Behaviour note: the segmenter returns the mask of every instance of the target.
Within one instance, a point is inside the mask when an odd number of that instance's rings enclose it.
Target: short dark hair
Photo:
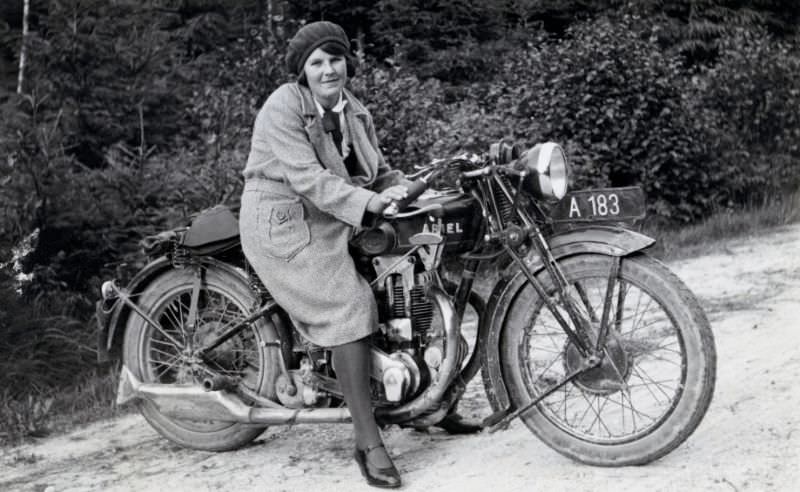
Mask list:
[[[344,56],[346,61],[347,73],[348,78],[349,78],[355,75],[356,60],[352,53],[339,43],[335,42],[329,42],[319,46],[319,49],[331,55],[340,56]],[[309,86],[304,72],[301,68],[297,81],[304,86]]]

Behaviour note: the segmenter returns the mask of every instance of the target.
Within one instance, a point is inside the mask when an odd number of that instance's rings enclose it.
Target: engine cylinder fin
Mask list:
[[[402,282],[399,281],[394,283],[392,287],[393,293],[393,297],[392,301],[391,310],[392,317],[397,318],[403,318],[407,316],[405,312],[405,302],[404,287]]]
[[[433,304],[425,297],[423,286],[416,286],[410,291],[411,299],[411,314],[414,325],[414,329],[420,331],[428,331],[431,325],[433,317]]]

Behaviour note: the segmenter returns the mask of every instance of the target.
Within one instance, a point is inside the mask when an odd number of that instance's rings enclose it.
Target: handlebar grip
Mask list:
[[[402,210],[424,193],[424,192],[428,187],[428,183],[423,179],[421,178],[411,182],[411,183],[407,188],[407,197],[398,201],[394,201],[384,210],[383,214],[385,217],[389,217],[393,216]]]
[[[407,196],[402,200],[396,202],[399,209],[401,210],[407,207],[411,203],[415,200],[426,191],[428,187],[428,183],[421,179],[419,179],[411,182],[407,189]]]

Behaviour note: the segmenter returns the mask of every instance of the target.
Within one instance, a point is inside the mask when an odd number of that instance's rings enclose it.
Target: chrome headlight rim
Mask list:
[[[540,143],[529,149],[519,161],[517,167],[526,170],[528,174],[525,180],[527,191],[539,199],[557,201],[563,198],[569,189],[570,167],[563,148],[555,142]]]
[[[542,144],[539,153],[537,165],[537,170],[539,174],[539,180],[540,188],[545,196],[551,197],[559,200],[563,198],[568,190],[569,172],[569,165],[565,153],[560,145],[554,142],[547,142]]]

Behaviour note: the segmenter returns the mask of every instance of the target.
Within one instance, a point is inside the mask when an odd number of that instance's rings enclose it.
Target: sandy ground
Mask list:
[[[670,265],[700,298],[712,322],[718,349],[718,376],[715,396],[706,418],[687,442],[659,461],[641,467],[597,468],[575,463],[544,446],[518,421],[501,433],[453,437],[437,431],[429,434],[391,427],[384,436],[404,479],[404,490],[413,491],[567,491],[798,490],[800,482],[800,252],[800,224],[751,238],[728,242],[711,254]],[[233,452],[217,454],[181,449],[157,435],[137,414],[97,423],[71,433],[0,451],[0,490],[41,491],[129,490],[342,491],[375,490],[365,485],[353,460],[349,425],[301,426],[269,429],[252,446]],[[481,418],[490,412],[480,383],[471,383],[461,411]]]

